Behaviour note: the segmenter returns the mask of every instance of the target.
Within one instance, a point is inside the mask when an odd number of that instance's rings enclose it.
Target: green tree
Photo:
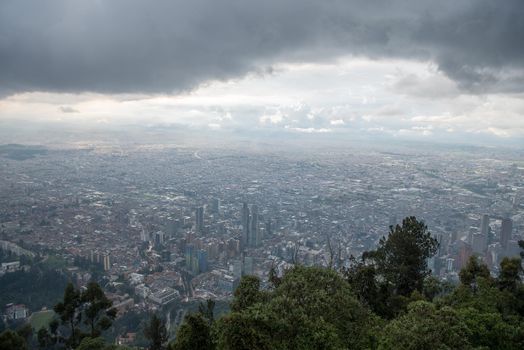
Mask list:
[[[30,324],[28,323],[26,323],[20,326],[16,329],[16,333],[23,338],[26,342],[26,343],[30,344],[33,334],[33,330]]]
[[[244,276],[240,281],[239,285],[236,289],[234,293],[234,298],[231,304],[231,310],[235,312],[244,310],[258,302],[262,302],[266,294],[260,290],[260,281],[258,277],[252,276]]]
[[[459,276],[461,284],[466,287],[470,289],[474,292],[478,289],[478,282],[479,278],[483,278],[487,281],[491,281],[490,273],[486,264],[480,263],[478,258],[474,255],[469,258],[468,262],[464,268],[460,271]]]
[[[55,305],[54,310],[60,317],[61,321],[64,326],[68,327],[70,334],[66,340],[66,344],[71,347],[77,346],[81,337],[81,332],[79,328],[82,318],[82,314],[80,311],[80,307],[82,304],[80,291],[75,288],[72,283],[68,283],[64,292],[64,296],[62,301]]]
[[[90,338],[97,338],[102,332],[110,327],[116,315],[116,309],[111,308],[112,302],[106,297],[104,292],[96,282],[90,282],[88,285],[86,290],[81,294],[81,300],[84,305],[84,323],[90,328]]]
[[[432,237],[425,224],[414,217],[408,217],[403,220],[402,225],[391,226],[389,235],[380,239],[377,250],[367,254],[375,260],[378,273],[382,278],[393,286],[395,294],[403,296],[409,296],[415,290],[422,292],[424,279],[432,273],[427,266],[427,259],[433,256],[436,252],[438,248],[438,241]]]
[[[188,314],[179,328],[176,335],[175,341],[170,346],[170,350],[183,350],[190,349],[209,350],[214,349],[210,331],[210,321],[200,313],[196,313],[194,314]]]
[[[212,299],[206,299],[206,304],[200,303],[199,306],[199,312],[207,321],[210,325],[214,322],[214,315],[215,301]]]
[[[0,349],[5,350],[28,350],[27,344],[23,337],[16,333],[10,330],[6,330],[0,334]]]
[[[457,310],[459,316],[467,327],[469,335],[468,336],[469,341],[475,348],[485,348],[493,350],[513,350],[522,349],[524,339],[523,338],[524,332],[520,321],[508,319],[509,323],[505,321],[500,313],[496,312],[483,312],[471,307]]]
[[[250,283],[248,295],[255,296],[227,316],[223,317],[215,323],[215,337],[218,350],[246,349],[311,349],[364,348],[372,344],[375,321],[364,307],[356,299],[349,285],[340,274],[333,270],[316,267],[307,267],[297,266],[285,272],[277,289],[260,297],[257,283]]]
[[[56,343],[56,338],[45,328],[43,327],[38,330],[37,335],[37,340],[40,348],[43,349],[47,349]]]
[[[424,301],[418,301],[408,305],[408,313],[390,322],[385,328],[382,337],[380,338],[378,350],[417,350],[470,349],[472,348],[468,341],[468,328],[461,320],[457,314],[452,308],[446,307],[439,310],[431,303]]]
[[[520,275],[522,271],[522,260],[519,258],[512,258],[504,257],[500,264],[500,273],[497,280],[500,290],[507,290],[512,292],[516,291],[521,281]]]
[[[79,345],[75,350],[130,350],[127,347],[108,344],[106,344],[104,339],[100,337],[94,338],[88,337],[84,337],[86,338],[83,338]]]
[[[167,343],[168,337],[166,326],[164,320],[160,318],[155,314],[153,314],[150,319],[149,323],[145,326],[144,333],[145,336],[150,342],[149,350],[161,350],[165,348],[165,344]]]

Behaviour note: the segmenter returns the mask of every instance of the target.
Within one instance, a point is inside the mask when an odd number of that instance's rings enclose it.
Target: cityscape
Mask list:
[[[262,1],[212,0],[110,0],[80,1],[0,0],[0,350],[523,350],[524,344],[524,0],[343,0],[266,0]]]
[[[99,265],[108,284],[125,284],[127,293],[110,295],[121,312],[133,309],[154,310],[178,300],[182,304],[211,299],[228,301],[243,275],[256,275],[266,284],[272,267],[280,275],[293,264],[346,267],[351,257],[358,257],[375,246],[380,238],[388,235],[390,226],[400,225],[405,216],[414,216],[423,220],[439,243],[438,254],[427,262],[434,275],[454,283],[458,282],[458,273],[473,254],[481,257],[495,275],[502,258],[519,255],[518,239],[524,239],[524,165],[520,151],[506,150],[496,157],[494,149],[451,150],[445,156],[429,151],[365,149],[319,150],[304,154],[292,149],[273,151],[240,151],[236,149],[165,147],[150,145],[131,147],[99,147],[72,149],[42,149],[35,155],[29,146],[10,153],[5,145],[1,166],[0,236],[3,249],[22,255],[55,255],[66,261],[68,273],[82,286],[91,279],[90,265]],[[18,261],[2,263],[2,275],[23,268]],[[16,157],[21,153],[30,155],[22,161]],[[26,315],[40,310],[26,310]]]

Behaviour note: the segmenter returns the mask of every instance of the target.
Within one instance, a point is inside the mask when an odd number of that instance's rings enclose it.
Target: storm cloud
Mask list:
[[[348,55],[360,56],[376,59],[397,58],[432,62],[462,89],[471,92],[524,92],[524,2],[520,0],[443,0],[439,1],[399,0],[338,1],[280,0],[250,1],[243,0],[141,1],[137,0],[85,1],[57,0],[5,0],[0,3],[0,91],[2,95],[30,91],[124,93],[170,93],[193,89],[209,81],[236,78],[252,72],[266,74],[274,64],[285,62],[321,62]]]

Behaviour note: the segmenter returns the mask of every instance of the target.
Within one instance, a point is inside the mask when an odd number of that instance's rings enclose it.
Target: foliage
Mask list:
[[[59,301],[67,284],[67,279],[65,275],[60,272],[49,269],[45,266],[38,265],[30,268],[29,271],[19,271],[6,274],[0,277],[0,305],[4,305],[11,303],[24,304],[31,310],[39,310],[45,306],[50,307]]]
[[[241,280],[239,284],[234,293],[234,298],[231,304],[231,310],[234,312],[238,312],[244,310],[258,302],[264,301],[265,293],[260,290],[260,281],[258,277],[252,276],[244,276]]]
[[[0,349],[5,350],[24,350],[28,349],[27,344],[23,336],[20,335],[16,332],[10,330],[6,330],[0,334]]]
[[[144,329],[144,333],[146,337],[150,342],[149,350],[161,350],[165,348],[165,344],[167,343],[168,337],[166,326],[164,320],[160,318],[154,313],[151,317],[149,322]]]
[[[390,322],[386,327],[383,335],[380,340],[378,349],[383,350],[391,349],[400,350],[414,350],[423,349],[427,350],[448,349],[472,349],[471,345],[468,340],[469,330],[459,317],[455,310],[449,307],[438,309],[431,303],[424,301],[418,301],[408,305],[408,313]]]
[[[373,329],[370,315],[355,297],[348,283],[335,271],[316,267],[305,267],[297,266],[286,272],[277,288],[270,293],[259,291],[258,285],[252,277],[246,278],[247,282],[240,284],[246,288],[236,291],[232,305],[242,305],[242,307],[232,307],[233,312],[216,322],[215,331],[218,349],[309,349],[360,348],[372,343],[372,337],[368,331]]]
[[[413,292],[424,293],[429,299],[441,292],[435,289],[436,285],[430,286],[428,279],[431,272],[427,266],[427,259],[434,255],[438,247],[438,241],[432,237],[425,224],[414,217],[408,217],[403,220],[402,225],[391,226],[389,235],[380,239],[378,248],[372,251],[364,252],[360,261],[355,258],[351,258],[349,267],[343,270],[343,274],[352,287],[360,301],[380,316],[390,319],[399,314],[406,306]]]
[[[204,315],[200,313],[188,314],[185,318],[183,323],[178,330],[175,341],[170,345],[169,349],[172,350],[199,349],[204,350],[210,350],[214,348],[212,342],[210,331],[210,322]]]
[[[67,328],[69,337],[63,339],[67,347],[73,347],[78,346],[82,339],[88,335],[93,339],[99,336],[102,332],[110,327],[116,315],[116,310],[111,308],[112,303],[105,295],[99,285],[95,282],[90,282],[84,292],[76,289],[71,282],[68,284],[64,292],[63,300],[55,305],[54,310],[59,316],[63,326]],[[88,327],[88,333],[81,326],[83,321],[84,325]]]
[[[112,303],[105,295],[101,288],[96,282],[90,282],[87,287],[86,291],[82,293],[81,300],[85,306],[84,309],[85,318],[84,323],[90,327],[90,337],[93,338],[100,336],[101,332],[107,329],[111,326],[112,322],[116,315],[116,309],[112,308],[111,309]]]
[[[402,225],[391,226],[389,236],[380,238],[378,249],[368,254],[375,262],[379,274],[394,287],[395,294],[403,296],[408,296],[415,290],[422,292],[423,282],[426,277],[430,275],[431,271],[427,268],[427,259],[431,257],[436,253],[438,246],[437,240],[427,231],[427,227],[422,221],[418,221],[415,217],[408,217],[403,220]]]

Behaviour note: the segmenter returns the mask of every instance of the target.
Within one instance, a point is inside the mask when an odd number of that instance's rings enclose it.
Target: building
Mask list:
[[[486,236],[486,242],[487,244],[487,240],[489,233],[490,235],[490,225],[489,227],[490,220],[488,215],[486,214],[484,214],[481,219],[480,232],[485,238]]]
[[[211,209],[212,213],[216,214],[220,214],[220,199],[216,198],[215,197],[212,201],[211,205]]]
[[[192,271],[192,263],[195,256],[195,252],[196,250],[193,244],[189,244],[187,245],[186,246],[185,256],[186,268],[187,270]]]
[[[244,202],[243,205],[241,214],[242,234],[242,243],[244,247],[248,246],[249,237],[250,229],[249,222],[250,224],[250,213],[249,209],[248,204]]]
[[[12,262],[1,263],[0,273],[3,274],[18,271],[20,268],[20,263],[19,261],[16,261]]]
[[[481,254],[485,252],[486,248],[486,244],[487,236],[481,233],[476,233],[472,235],[472,244],[471,244],[473,252]]]
[[[256,247],[259,243],[260,239],[259,235],[259,231],[258,222],[259,224],[258,215],[258,208],[256,205],[252,205],[251,209],[250,228],[249,236],[248,241],[248,246],[252,247]]]
[[[6,312],[5,312],[7,319],[14,320],[18,320],[27,318],[29,314],[29,310],[28,309],[25,305],[21,304],[7,304],[6,307]]]
[[[103,256],[103,267],[105,271],[108,271],[111,267],[110,255],[108,254],[107,254]]]
[[[511,240],[512,236],[513,223],[511,219],[509,218],[506,218],[502,219],[500,238],[500,243],[502,247],[505,251],[508,247],[508,241]]]
[[[179,293],[175,290],[171,288],[167,287],[163,289],[154,293],[150,294],[148,298],[153,302],[159,305],[166,305],[176,299]]]
[[[208,271],[208,258],[207,251],[202,249],[201,249],[197,251],[198,271],[200,273],[202,273]]]
[[[154,236],[154,242],[156,246],[160,246],[164,244],[165,242],[165,233],[161,231],[157,231]]]
[[[247,257],[244,257],[244,275],[253,275],[254,273],[254,258],[249,256],[245,256]]]
[[[204,229],[204,207],[200,206],[202,207],[197,207],[195,210],[195,230],[199,233],[203,233]]]

